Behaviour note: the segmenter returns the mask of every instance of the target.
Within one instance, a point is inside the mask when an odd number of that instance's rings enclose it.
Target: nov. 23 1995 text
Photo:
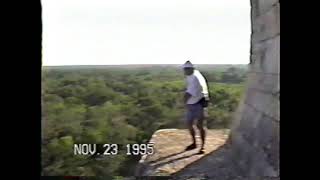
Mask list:
[[[127,155],[150,155],[154,153],[154,144],[150,143],[146,144],[127,144],[125,145],[125,149],[119,149],[120,146],[117,144],[103,144],[102,146],[102,150],[98,150],[98,144],[74,144],[74,155],[107,155],[105,156],[112,155],[117,155],[120,153],[124,153]]]

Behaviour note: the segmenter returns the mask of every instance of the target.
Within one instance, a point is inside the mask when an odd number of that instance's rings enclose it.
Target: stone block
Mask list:
[[[273,94],[273,93],[276,94],[280,89],[280,82],[279,84],[280,79],[279,75],[270,74],[256,73],[251,73],[253,72],[249,73],[248,81],[248,88],[250,89],[254,89],[263,92]]]
[[[258,112],[250,106],[246,106],[246,107],[243,112],[242,116],[242,120],[241,120],[240,124],[243,122],[248,121],[252,121],[253,117],[255,117],[256,116]],[[252,124],[252,127],[254,127],[256,126]]]
[[[276,37],[263,42],[257,43],[253,46],[255,46],[253,51],[252,52],[251,58],[253,59],[253,63],[251,66],[250,72],[255,72],[274,75],[280,74],[280,36]]]
[[[258,110],[258,111],[262,112],[279,121],[280,119],[280,106],[279,93],[280,89],[279,76],[264,74],[257,74],[252,76],[250,75],[250,79],[249,88],[247,91],[247,97],[245,101],[248,105],[252,106]]]
[[[233,143],[232,148],[231,158],[236,165],[237,165],[239,172],[247,177],[256,177],[269,176],[274,177],[278,176],[277,171],[267,160],[268,157],[261,147],[256,148],[250,145],[244,137],[240,134],[238,134],[234,139],[235,142]]]
[[[278,98],[274,96],[271,99],[270,103],[265,110],[264,113],[268,115],[268,116],[273,118],[273,120],[280,121],[280,102]]]
[[[266,116],[263,116],[259,121],[259,123],[254,133],[255,139],[254,147],[258,149],[261,149],[265,156],[266,161],[277,171],[279,170],[279,154],[280,134],[280,124],[274,121],[270,118]]]
[[[280,4],[278,3],[275,5],[269,10],[266,13],[258,15],[257,17],[252,18],[252,39],[251,39],[254,45],[257,42],[263,41],[267,39],[269,39],[275,36],[280,33]]]
[[[253,88],[249,88],[246,93],[246,96],[245,103],[251,106],[253,106],[255,101],[256,101],[258,91],[257,90]]]
[[[280,74],[280,36],[278,36],[274,38],[267,41],[266,42],[266,51],[261,63],[262,65],[263,72],[266,73]]]
[[[249,167],[252,165],[250,163],[252,162],[250,158],[252,157],[252,148],[248,143],[243,137],[242,134],[238,134],[234,136],[232,147],[232,151],[230,157],[233,162],[238,168],[237,168],[241,174],[245,174],[247,175],[249,171]]]
[[[273,96],[272,94],[268,94],[261,92],[260,92],[257,90],[253,89],[248,92],[251,92],[250,96],[246,99],[246,103],[250,106],[251,106],[259,112],[266,113],[268,106],[270,106],[273,100]]]
[[[261,78],[263,74],[260,73],[248,72],[248,77],[247,88],[250,89],[255,88],[259,88],[259,81]]]
[[[249,172],[249,176],[252,177],[277,177],[278,175],[277,171],[266,161],[266,155],[262,150],[254,148],[254,151],[252,155],[251,161],[253,161],[249,164],[251,164]]]
[[[259,0],[250,0],[251,8],[251,14],[252,20],[253,18],[258,16],[260,12],[259,9]]]
[[[257,76],[260,74],[254,73],[249,71],[247,75],[249,77],[247,79],[248,83],[247,84],[248,88],[255,87],[256,85],[256,83],[259,77]]]
[[[272,8],[273,5],[279,2],[279,0],[252,0],[250,1],[251,5],[251,11],[252,9],[251,15],[254,17],[260,16],[260,15],[265,13]]]
[[[279,0],[258,0],[258,4],[259,14],[262,15],[269,11],[275,4],[279,2]]]
[[[273,93],[279,90],[279,83],[280,79],[279,75],[262,74],[264,75],[260,75],[259,77],[257,86],[254,88],[256,88],[262,91]]]
[[[240,130],[243,137],[250,145],[254,145],[253,144],[256,138],[254,133],[260,120],[263,115],[262,113],[256,111],[256,110],[249,106],[248,105],[243,114],[242,119],[240,123],[239,130]]]
[[[250,56],[251,64],[250,71],[254,71],[257,67],[255,66],[259,65],[259,63],[261,60],[261,56],[264,52],[263,49],[263,45],[265,44],[261,43],[255,42],[252,41],[251,48],[251,52]],[[250,38],[253,39],[253,36]]]
[[[263,58],[265,55],[266,51],[266,47],[265,43],[255,43],[253,48],[251,56],[252,62],[253,62],[249,71],[249,73],[252,72],[263,72],[262,68],[261,64],[262,65]]]

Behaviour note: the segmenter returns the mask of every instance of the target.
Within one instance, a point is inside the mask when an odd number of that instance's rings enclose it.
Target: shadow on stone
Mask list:
[[[213,130],[207,130],[207,134],[205,148],[203,154],[199,154],[201,138],[197,136],[197,144],[198,148],[189,151],[185,151],[185,145],[190,141],[189,137],[190,137],[188,130],[184,129],[165,129],[156,132],[153,136],[150,141],[154,143],[154,154],[143,156],[139,162],[137,166],[135,174],[138,176],[169,176],[180,171],[186,167],[195,164],[201,159],[206,158],[214,152],[219,151],[226,142],[227,138],[228,140],[229,131],[225,129]]]
[[[192,154],[185,156],[184,156],[177,158],[167,161],[154,165],[153,167],[156,168],[160,167],[164,165],[176,162],[180,160],[188,158],[195,155],[198,155],[198,152]]]
[[[206,154],[197,160],[187,165],[183,168],[176,172],[172,174],[174,180],[175,179],[184,179],[194,177],[202,177],[206,179],[208,178],[211,179],[218,179],[225,180],[232,179],[236,180],[237,179],[241,179],[241,177],[239,177],[235,167],[228,157],[230,157],[229,154],[230,153],[229,144],[224,144],[217,149],[207,154]]]
[[[167,156],[159,158],[155,160],[148,162],[150,163],[154,163],[167,159],[171,157],[176,156],[180,154],[182,154],[186,152],[185,150],[182,151],[177,153],[171,154]]]

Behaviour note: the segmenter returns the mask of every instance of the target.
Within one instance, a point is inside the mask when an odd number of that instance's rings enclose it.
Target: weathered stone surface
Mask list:
[[[237,126],[231,131],[232,152],[230,156],[238,166],[241,174],[245,174],[254,180],[275,178],[279,180],[279,168],[280,118],[280,4],[274,0],[258,0],[256,1],[251,1],[252,5],[252,27],[253,31],[251,43],[251,63],[248,81],[248,86],[241,116],[237,118]]]
[[[251,23],[253,23],[253,22],[252,20],[259,15],[259,1],[257,0],[250,0],[251,8],[251,20],[252,18]]]
[[[273,119],[273,120],[280,121],[280,101],[278,97],[274,95],[271,96],[274,96],[270,99],[270,103],[265,110],[264,113],[270,117],[274,118]]]
[[[264,58],[261,63],[262,63],[262,68],[264,73],[272,73],[276,74],[280,73],[280,36],[278,36],[265,42],[266,44],[266,50]]]
[[[150,155],[146,155],[142,157],[139,163],[138,168],[136,174],[145,176],[146,175],[152,176],[154,175],[161,176],[166,175],[170,175],[182,169],[198,160],[203,157],[216,150],[221,146],[225,144],[229,134],[229,130],[225,129],[221,130],[207,130],[206,142],[205,147],[205,154],[198,155],[199,148],[191,151],[184,152],[184,149],[192,142],[188,130],[178,129],[166,129],[155,132],[150,141],[150,143],[154,143],[154,154]],[[197,141],[198,147],[200,147],[200,143],[201,141],[199,137],[197,137]]]
[[[255,147],[248,143],[248,141],[240,134],[238,134],[233,141],[232,148],[230,158],[235,162],[233,163],[238,165],[238,166],[236,171],[240,171],[236,174],[240,174],[245,177],[255,177],[255,178],[267,176],[275,177],[278,176],[278,172],[277,172],[276,168],[269,163],[267,153],[264,152],[262,148],[258,147]]]
[[[243,118],[239,127],[236,134],[232,135],[232,159],[235,160],[238,165],[242,175],[248,172],[247,176],[260,177],[264,176],[268,176],[277,177],[279,174],[279,140],[280,142],[279,133],[279,123],[275,122],[270,118],[266,116],[257,115],[250,107],[246,107],[246,109],[251,109],[252,112],[244,111]],[[247,118],[251,115],[254,120]],[[246,116],[245,113],[249,113]],[[258,124],[254,123],[257,122]]]
[[[246,98],[244,102],[245,103],[248,105],[252,106],[253,103],[254,105],[255,99],[257,96],[258,91],[256,89],[250,88],[249,88],[246,93]]]
[[[252,153],[254,153],[250,158],[251,162],[249,163],[252,164],[248,167],[251,169],[247,172],[249,172],[249,175],[247,176],[254,177],[278,177],[279,175],[275,169],[268,163],[266,154],[261,150],[259,149],[255,149],[254,147],[255,151]]]
[[[272,38],[279,34],[280,34],[280,5],[278,2],[277,4],[264,14],[262,14],[258,16],[253,18],[252,25],[253,34],[252,35],[252,40],[254,44],[261,41]]]
[[[274,94],[280,90],[280,77],[279,75],[269,74],[258,73],[254,73],[250,72],[252,73],[248,73],[248,87],[251,89],[259,90],[259,91],[272,94],[274,93]]]
[[[250,97],[249,96],[246,100],[246,104],[252,108],[253,108],[256,110],[255,115],[250,115],[252,116],[246,117],[249,115],[243,114],[242,120],[246,120],[254,117],[260,113],[262,113],[274,119],[275,120],[280,121],[280,103],[279,99],[272,94],[267,94],[254,89],[251,89],[250,92],[251,92]]]
[[[251,16],[254,18],[258,16],[262,15],[269,11],[272,7],[273,6],[280,1],[278,0],[250,0],[251,6]]]
[[[259,4],[258,2],[259,8],[259,14],[263,15],[264,14],[270,10],[275,4],[279,2],[279,0],[259,0]]]
[[[250,66],[252,67],[250,71],[253,72],[261,72],[265,74],[279,74],[280,72],[280,36],[276,37],[260,43],[255,43],[255,47],[252,51],[253,54],[251,56],[253,62],[255,62]]]
[[[238,129],[241,133],[241,134],[249,144],[253,145],[255,139],[254,132],[252,129],[256,129],[259,122],[259,121],[263,115],[262,113],[258,112],[253,108],[249,106],[248,106],[244,112],[242,120]]]
[[[260,122],[258,128],[264,128],[258,131],[256,131],[257,137],[258,146],[256,147],[262,148],[267,157],[266,160],[276,171],[279,171],[279,153],[280,139],[280,123],[274,121],[268,117],[265,116]]]
[[[243,174],[247,176],[249,175],[249,169],[251,165],[251,158],[253,151],[253,149],[246,139],[242,136],[242,130],[241,132],[232,136],[232,147],[231,151],[230,158],[237,167],[237,173],[239,174]]]
[[[253,108],[258,112],[260,112],[276,120],[280,121],[280,102],[278,98],[271,94],[267,94],[256,90],[253,90],[249,99],[248,97],[246,103]]]
[[[230,150],[229,145],[224,145],[224,146],[213,152],[209,155],[204,158],[201,159],[190,166],[188,166],[174,175],[174,179],[178,178],[181,179],[198,178],[204,179],[231,180],[246,180],[249,178],[239,175],[237,172],[237,168],[233,163],[230,158]]]
[[[263,53],[264,53],[262,48],[264,44],[263,43],[259,43],[252,41],[251,42],[251,51],[250,58],[252,63],[251,64],[250,69],[253,70],[254,70],[257,65],[258,60],[260,62],[262,52]],[[252,40],[254,37],[252,33],[251,38]]]
[[[244,102],[245,96],[239,103],[239,105],[234,114],[233,120],[231,128],[230,136],[232,136],[232,132],[237,133],[237,129],[239,128],[242,116],[240,115],[244,114],[244,110],[246,109],[246,104]]]
[[[269,145],[268,143],[270,142],[272,138],[276,136],[278,132],[277,133],[278,126],[277,128],[277,123],[273,121],[269,117],[265,116],[262,116],[259,121],[259,123],[256,129],[252,131],[256,132],[255,133],[254,135],[256,136],[255,141],[255,147],[263,147]]]
[[[249,73],[249,79],[247,94],[246,103],[254,107],[273,118],[276,120],[280,121],[280,76],[271,74],[255,73]],[[244,116],[246,116],[246,113],[244,113]]]

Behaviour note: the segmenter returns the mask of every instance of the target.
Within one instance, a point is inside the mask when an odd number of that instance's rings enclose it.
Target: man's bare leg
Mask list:
[[[195,131],[193,127],[193,124],[189,122],[187,124],[190,134],[192,138],[193,143],[186,148],[186,150],[191,150],[196,148],[196,144]]]
[[[204,117],[201,117],[197,122],[197,128],[199,129],[202,143],[201,146],[200,153],[203,153],[205,142],[205,138],[206,134],[204,129],[203,126]]]

